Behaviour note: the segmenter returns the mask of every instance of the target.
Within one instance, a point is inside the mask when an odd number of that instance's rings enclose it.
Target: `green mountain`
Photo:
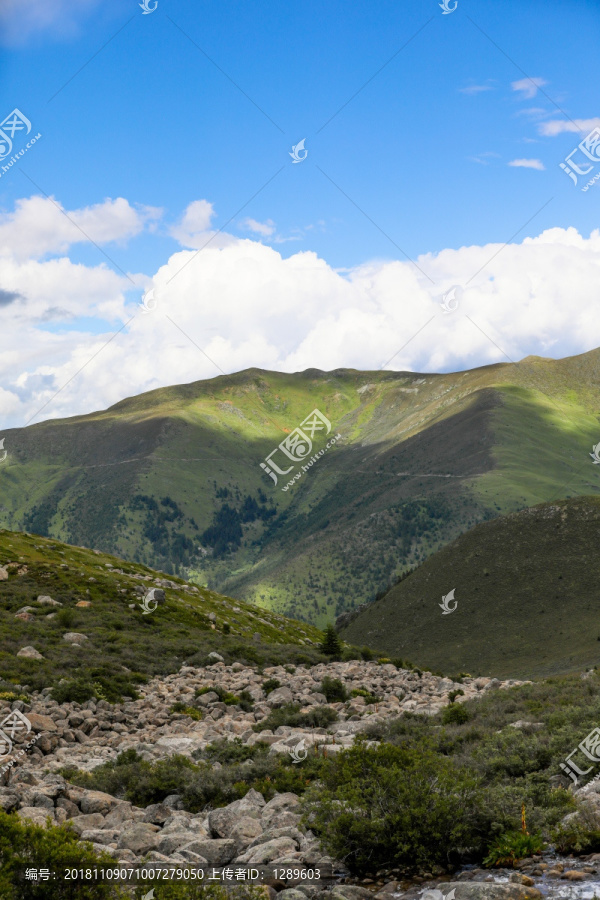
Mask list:
[[[184,663],[201,666],[210,663],[209,652],[218,652],[224,659],[262,665],[324,661],[316,645],[323,635],[313,627],[188,584],[181,580],[108,555],[30,535],[0,530],[0,692],[15,683],[36,690],[56,686],[61,679],[77,683],[79,689],[114,702],[120,695],[134,695],[136,685],[155,675],[166,675],[178,671]],[[142,605],[146,594],[153,588],[163,591],[165,598],[148,599],[145,613]],[[32,648],[42,658],[30,653],[18,655],[25,648]]]
[[[358,612],[347,614],[347,621],[339,629],[344,640],[376,647],[389,655],[406,657],[419,666],[447,672],[514,678],[535,678],[580,670],[600,665],[600,622],[598,533],[600,529],[600,497],[583,497],[543,504],[480,524],[433,555],[382,598]],[[444,612],[441,603],[451,591],[455,592],[444,603],[453,612]]]
[[[530,357],[517,364],[501,364],[450,374],[341,370],[283,374],[252,369],[233,375],[162,389],[124,400],[107,410],[6,431],[3,435],[8,456],[0,466],[0,525],[91,547],[170,572],[227,594],[322,626],[339,614],[371,599],[409,569],[477,523],[548,499],[596,493],[600,485],[589,453],[600,438],[600,349],[559,361]],[[298,428],[316,408],[331,422],[331,432],[314,431],[314,444],[304,462],[294,462],[277,447],[285,440],[293,448]],[[272,462],[292,470],[275,484],[261,464],[275,450]]]

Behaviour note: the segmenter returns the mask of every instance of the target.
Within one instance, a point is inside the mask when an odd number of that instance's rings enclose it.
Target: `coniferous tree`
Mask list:
[[[342,644],[332,623],[325,628],[324,637],[320,647],[321,650],[324,654],[333,658],[341,656],[342,648]]]

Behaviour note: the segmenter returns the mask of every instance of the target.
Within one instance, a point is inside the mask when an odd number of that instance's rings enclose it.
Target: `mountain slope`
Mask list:
[[[600,604],[597,593],[600,574],[597,539],[600,522],[600,498],[584,497],[535,506],[479,525],[442,549],[380,599],[369,605],[340,630],[343,639],[359,644],[369,644],[391,655],[409,658],[417,665],[449,672],[506,677],[537,677],[600,665]],[[444,613],[439,604],[452,589],[456,594],[446,602],[452,613]]]
[[[211,588],[320,624],[372,597],[402,573],[478,522],[555,497],[590,494],[599,490],[598,472],[587,455],[599,438],[600,350],[561,361],[529,358],[517,364],[498,364],[460,373],[438,374],[309,370],[291,375],[256,370],[154,391],[122,401],[108,410],[8,431],[4,436],[8,457],[0,466],[1,524],[92,547],[181,574]],[[332,435],[342,435],[304,474],[297,463],[287,477],[302,476],[285,492],[285,476],[276,486],[259,464],[317,408],[332,422],[331,435],[316,434],[311,456],[324,449]]]
[[[301,661],[311,664],[323,658],[313,645],[323,637],[316,629],[197,587],[107,555],[21,533],[0,531],[0,680],[27,685],[36,690],[54,686],[62,678],[79,680],[113,701],[121,694],[133,694],[135,686],[152,676],[178,672],[183,663],[204,664],[213,650],[229,659],[261,664]],[[141,605],[147,590],[158,586],[165,593],[164,603],[152,599],[147,605],[153,612],[144,612]],[[16,655],[25,647],[33,647],[42,657]],[[84,635],[84,638],[65,639],[65,635]]]

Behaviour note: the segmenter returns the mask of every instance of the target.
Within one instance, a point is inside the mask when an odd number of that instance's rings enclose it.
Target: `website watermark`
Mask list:
[[[595,727],[566,758],[565,763],[560,763],[560,768],[577,784],[580,776],[584,776],[590,773],[594,767],[593,765],[583,771],[571,759],[579,750],[589,760],[595,763],[600,763],[600,728]]]
[[[587,176],[594,169],[595,165],[600,162],[600,127],[597,126],[588,134],[570,154],[566,157],[564,162],[559,164],[562,169],[571,179],[576,187],[578,183],[578,176]],[[584,192],[600,178],[600,171],[585,186],[580,189]],[[585,157],[576,161],[572,159],[579,152]]]
[[[300,425],[296,428],[260,463],[260,467],[271,477],[276,485],[278,484],[278,476],[286,476],[294,469],[296,464],[304,460],[312,453],[315,434],[322,432],[327,436],[331,431],[332,427],[331,423],[318,409],[314,409]],[[287,465],[291,460],[293,464],[283,469],[273,459],[278,452],[284,455],[280,459],[281,465]],[[337,435],[335,440],[339,439],[342,435]],[[315,462],[314,457],[309,466]],[[318,455],[322,455],[323,451],[321,451]],[[282,490],[289,488],[290,482],[287,487]]]
[[[282,491],[286,491],[295,484],[310,467],[331,448],[342,435],[338,433],[328,442],[326,446],[310,459],[306,464],[301,466],[302,471],[297,473],[292,480],[287,483],[287,485],[281,488]]]
[[[457,589],[452,589],[448,594],[442,596],[442,603],[437,605],[443,610],[442,615],[450,614],[457,609],[458,601],[454,598],[455,590]],[[454,601],[454,607],[450,606],[450,602]]]
[[[16,107],[0,124],[0,178],[9,171],[13,164],[29,150],[41,137],[41,132],[36,135],[23,147],[12,155],[9,161],[7,158],[13,153],[15,138],[28,136],[33,128],[30,120]],[[6,159],[6,165],[2,162]]]
[[[13,741],[18,734],[26,735],[32,731],[31,721],[18,710],[12,710],[0,723],[0,760],[10,756],[14,747]],[[34,745],[41,735],[36,735],[26,744],[22,747],[12,760],[0,769],[0,775],[15,765],[18,760]]]

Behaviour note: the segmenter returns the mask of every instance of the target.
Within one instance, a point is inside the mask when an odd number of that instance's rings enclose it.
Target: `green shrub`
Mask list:
[[[90,699],[105,700],[111,703],[120,702],[125,695],[137,700],[139,696],[131,680],[134,676],[130,674],[95,675],[95,670],[91,670],[89,677],[83,676],[72,679],[66,679],[57,685],[52,687],[52,698],[59,703],[70,702],[84,703]],[[144,680],[141,676],[138,680]]]
[[[239,737],[233,740],[221,739],[210,744],[203,750],[198,751],[194,753],[194,757],[199,759],[201,758],[213,762],[218,762],[222,765],[232,763],[239,763],[248,760],[252,760],[268,753],[268,746],[264,744],[260,743],[249,745],[243,743]]]
[[[24,702],[29,702],[29,697],[25,694],[18,694],[12,691],[0,691],[0,700],[11,702],[11,703],[17,700]]]
[[[326,728],[338,719],[336,711],[324,706],[320,707],[315,707],[306,713],[301,713],[299,704],[287,704],[279,708],[272,710],[269,716],[253,726],[253,731],[260,732],[268,729],[274,731],[280,726]]]
[[[263,683],[262,688],[265,694],[267,695],[273,691],[281,686],[281,682],[276,678],[269,678]]]
[[[184,714],[197,721],[202,720],[202,715],[200,711],[194,707],[188,706],[182,702],[176,702],[170,709],[170,714]]]
[[[294,765],[288,755],[269,754],[266,745],[249,748],[235,742],[220,741],[199,752],[197,763],[176,754],[167,760],[145,761],[132,749],[120,754],[116,760],[103,764],[89,773],[70,767],[62,770],[63,776],[72,783],[93,790],[103,791],[142,807],[160,802],[170,795],[178,793],[185,809],[194,812],[225,805],[242,797],[252,788],[261,792],[268,801],[278,792],[292,791],[301,795],[313,780],[319,777],[323,766],[329,763],[321,757],[311,756],[299,767]],[[221,768],[212,768],[215,762],[221,763]]]
[[[67,607],[59,610],[56,616],[56,620],[59,625],[64,628],[72,628],[76,620],[77,616],[75,612],[72,608]]]
[[[329,676],[325,676],[322,681],[319,690],[326,698],[329,703],[338,702],[345,702],[348,698],[348,694],[344,685],[340,679],[336,679]]]
[[[54,687],[51,694],[52,698],[60,704],[67,702],[71,702],[84,703],[89,700],[94,698],[96,694],[94,686],[90,681],[86,681],[82,679],[66,679]]]
[[[356,688],[351,691],[351,697],[357,697],[359,696],[364,698],[367,705],[372,705],[381,702],[381,698],[373,694],[365,688]]]
[[[323,769],[321,783],[308,791],[306,799],[306,820],[321,839],[326,849],[334,858],[343,859],[353,874],[362,875],[393,867],[429,868],[445,864],[465,848],[477,848],[479,841],[479,811],[482,799],[480,786],[475,776],[425,747],[418,748],[398,747],[387,744],[368,749],[363,742],[357,742],[352,748],[337,755],[329,766]]]
[[[0,897],[4,900],[104,900],[115,900],[128,897],[125,890],[117,886],[99,881],[89,882],[83,881],[71,882],[59,877],[36,883],[22,880],[22,873],[26,867],[44,868],[56,873],[68,867],[79,868],[92,868],[102,865],[114,867],[114,858],[105,853],[97,854],[89,843],[79,841],[78,835],[67,825],[45,828],[21,820],[15,815],[0,811]]]
[[[470,720],[471,716],[468,710],[463,705],[451,703],[442,710],[442,720],[443,724],[463,724]]]
[[[212,692],[216,693],[220,701],[228,705],[242,705],[244,702],[247,706],[248,703],[253,704],[252,696],[246,691],[241,692],[246,698],[236,696],[217,685],[218,686],[209,686],[198,689],[194,692],[196,697]],[[246,711],[250,711],[250,709],[246,709]]]
[[[484,865],[489,867],[496,866],[513,866],[515,862],[539,852],[543,849],[544,843],[541,835],[530,835],[521,831],[505,832],[493,842],[488,849],[488,854],[483,861]]]
[[[456,697],[461,695],[464,696],[464,691],[461,689],[457,689],[450,691],[448,694],[448,699],[449,703],[453,704],[456,698]]]

